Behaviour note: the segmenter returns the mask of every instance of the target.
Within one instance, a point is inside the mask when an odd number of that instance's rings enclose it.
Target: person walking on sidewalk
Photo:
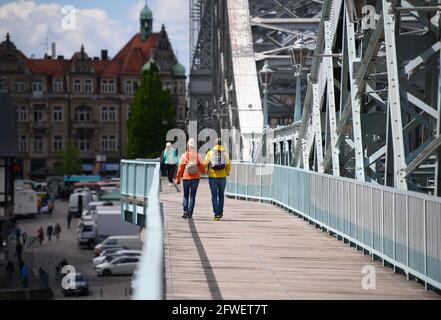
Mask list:
[[[23,247],[19,239],[16,246],[16,254],[19,264],[22,260],[22,257]]]
[[[53,233],[54,230],[52,225],[50,222],[47,228],[46,233],[46,234],[48,238],[48,241],[51,242],[51,240]]]
[[[163,157],[166,168],[169,183],[169,187],[173,185],[173,179],[178,161],[178,158],[176,153],[176,149],[173,148],[171,143],[167,141],[166,148],[163,153]]]
[[[206,155],[204,162],[208,167],[209,184],[211,193],[214,218],[213,220],[218,221],[223,217],[224,201],[224,197],[226,185],[226,177],[229,175],[231,167],[231,162],[228,153],[222,145],[221,139],[217,139],[216,144]]]
[[[187,151],[180,157],[176,179],[177,186],[179,185],[182,177],[183,181],[183,210],[184,212],[182,218],[186,218],[191,219],[194,211],[196,195],[200,179],[200,174],[205,174],[205,167],[203,163],[203,159],[197,151],[197,145],[193,138],[190,138],[187,144]]]
[[[61,227],[59,223],[57,222],[55,227],[54,230],[54,236],[55,236],[57,240],[59,240],[61,232]]]
[[[37,232],[37,238],[38,236],[40,246],[42,245],[44,238],[44,234],[43,227],[40,227]]]
[[[21,233],[21,229],[17,226],[15,230],[16,240],[18,242],[20,241]]]
[[[22,281],[23,287],[24,288],[28,288],[29,272],[28,268],[27,267],[23,262],[21,265],[20,272],[20,276]]]
[[[8,275],[8,278],[11,280],[13,277],[14,272],[15,268],[14,263],[10,260],[8,260],[8,262],[6,266],[6,271]]]
[[[73,214],[70,212],[67,214],[67,229],[70,229],[70,226]]]
[[[22,232],[21,236],[22,238],[23,246],[27,245],[26,244],[27,238],[27,234],[26,232]]]

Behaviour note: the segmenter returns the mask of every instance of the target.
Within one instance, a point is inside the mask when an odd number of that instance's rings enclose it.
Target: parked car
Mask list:
[[[125,256],[126,257],[139,256],[143,253],[142,252],[141,250],[119,250],[117,251],[107,255],[101,255],[97,257],[94,258],[93,261],[94,266],[98,265],[102,263],[111,261],[116,258],[119,257]]]
[[[119,257],[109,262],[105,262],[96,266],[96,271],[98,275],[108,276],[113,275],[131,275],[136,271],[137,265],[139,261],[139,257],[135,256],[131,257],[126,257],[122,256],[124,257]]]
[[[96,209],[99,207],[112,207],[114,206],[113,202],[107,201],[91,201],[93,202],[89,202],[87,208],[84,209],[82,213],[79,223],[80,226],[82,220],[83,221],[95,220],[96,216]],[[93,193],[92,196],[93,198]]]
[[[107,238],[103,241],[103,242],[95,246],[95,256],[99,256],[103,250],[114,247],[126,247],[131,250],[140,250],[142,247],[142,243],[139,238],[138,236],[111,236]]]
[[[130,250],[126,247],[119,247],[119,246],[117,247],[109,248],[101,252],[99,256],[100,256],[110,255],[116,253],[117,251],[124,250]]]
[[[75,272],[75,279],[74,283],[69,283],[69,288],[63,288],[62,286],[62,292],[65,296],[80,295],[89,295],[89,286],[87,281],[82,274],[77,272],[76,274]]]

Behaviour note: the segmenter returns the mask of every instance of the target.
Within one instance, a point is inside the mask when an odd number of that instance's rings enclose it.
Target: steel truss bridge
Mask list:
[[[242,160],[253,160],[251,144],[263,134],[261,89],[257,74],[266,60],[275,71],[269,99],[269,118],[284,118],[283,125],[266,132],[274,148],[269,148],[275,162],[305,169],[397,188],[441,196],[440,80],[439,1],[337,0],[316,1],[312,0],[233,0],[229,1],[191,0],[191,35],[190,120],[197,121],[200,128],[237,128],[242,134]],[[295,80],[289,53],[300,38],[314,48],[305,63],[302,96],[302,120],[293,124]],[[286,126],[287,118],[291,125]]]
[[[441,290],[441,131],[440,30],[441,4],[434,0],[191,0],[191,28],[190,121],[196,121],[200,129],[236,129],[240,131],[240,154],[235,160],[227,184],[226,212],[223,220],[215,224],[207,214],[211,209],[209,189],[205,180],[201,181],[194,219],[187,222],[180,218],[182,210],[175,187],[160,188],[159,163],[123,160],[121,166],[121,208],[124,219],[145,228],[146,244],[138,271],[140,284],[135,290],[135,299],[213,299],[380,298],[441,298],[427,289]],[[293,122],[296,76],[291,57],[299,40],[308,45],[310,54],[304,62],[301,78],[301,120]],[[270,119],[288,119],[289,124],[273,121],[272,128],[263,128],[262,90],[257,75],[266,60],[274,71],[274,79],[269,91]],[[362,289],[360,271],[368,264],[380,269],[376,291]],[[284,210],[308,222],[303,224]],[[394,273],[404,273],[409,280]]]

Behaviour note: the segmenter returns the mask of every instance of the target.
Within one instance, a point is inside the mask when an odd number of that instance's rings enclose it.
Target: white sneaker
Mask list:
[[[173,186],[173,184],[171,183],[169,183],[169,186]]]

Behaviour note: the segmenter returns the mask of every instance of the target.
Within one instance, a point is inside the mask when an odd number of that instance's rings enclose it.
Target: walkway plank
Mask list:
[[[182,193],[169,186],[163,180],[163,191],[160,196],[164,206],[166,299],[429,299],[441,299],[440,295],[425,291],[423,286],[413,281],[407,281],[405,276],[394,273],[391,268],[383,267],[381,263],[339,241],[304,221],[272,205],[231,199],[226,199],[225,215],[222,221],[216,222],[212,221],[210,194],[207,181],[201,180],[198,192],[193,222],[182,219]],[[364,275],[361,269],[366,265],[374,266],[376,271],[376,290],[364,290],[361,285]]]

